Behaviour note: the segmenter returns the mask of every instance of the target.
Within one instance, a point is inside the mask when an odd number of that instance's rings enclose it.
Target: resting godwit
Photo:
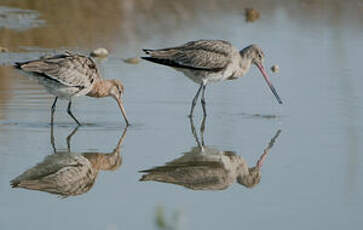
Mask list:
[[[183,73],[191,80],[200,85],[198,91],[193,99],[189,116],[192,117],[195,105],[201,90],[202,90],[202,95],[201,102],[204,116],[206,116],[206,110],[205,91],[207,83],[212,82],[216,82],[226,80],[235,80],[247,73],[251,65],[254,64],[259,68],[268,85],[280,104],[282,104],[282,102],[271,82],[263,66],[263,61],[264,55],[261,49],[256,45],[251,45],[239,51],[227,41],[219,40],[200,40],[189,42],[180,46],[161,49],[142,49],[145,53],[151,55],[148,57],[141,57],[144,59],[156,63],[170,66]]]
[[[240,184],[248,188],[252,188],[260,182],[261,176],[261,168],[266,158],[269,151],[272,147],[282,130],[278,130],[262,154],[254,167],[249,168],[245,158],[238,156],[235,152],[229,151],[221,151],[215,148],[209,147],[204,145],[204,136],[205,116],[201,126],[201,140],[200,142],[194,127],[193,120],[191,120],[191,127],[193,135],[196,140],[198,146],[192,148],[189,152],[184,152],[182,156],[169,162],[164,165],[141,171],[139,172],[146,173],[141,177],[140,181],[154,181],[173,184],[180,185],[193,190],[224,190],[237,181]]]
[[[78,125],[80,125],[80,123],[71,112],[72,97],[86,95],[92,97],[99,98],[111,96],[116,100],[121,110],[123,116],[127,125],[129,124],[123,104],[122,97],[124,91],[124,87],[121,81],[115,79],[111,80],[104,80],[101,76],[94,60],[88,57],[68,52],[56,56],[19,63],[15,63],[15,67],[36,78],[45,88],[49,93],[56,96],[51,109],[51,124],[53,124],[55,108],[58,97],[69,101],[68,105],[67,112]]]

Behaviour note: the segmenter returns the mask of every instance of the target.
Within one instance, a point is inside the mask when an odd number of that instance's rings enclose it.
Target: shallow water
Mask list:
[[[211,229],[251,227],[255,229],[327,229],[358,228],[362,223],[363,200],[362,165],[363,112],[361,87],[363,83],[360,67],[363,48],[363,4],[362,0],[342,1],[223,1],[108,1],[102,4],[89,1],[21,1],[3,0],[0,5],[9,8],[32,10],[44,24],[19,31],[0,23],[0,45],[8,48],[10,53],[0,53],[0,222],[0,229],[163,229]],[[53,99],[43,88],[11,68],[9,64],[68,49],[87,53],[100,46],[108,48],[112,55],[98,62],[104,77],[121,79],[126,86],[125,105],[132,125],[127,130],[120,152],[123,163],[113,171],[100,171],[92,188],[84,194],[63,199],[49,193],[11,188],[10,181],[54,153],[51,142],[50,109]],[[137,181],[144,175],[138,171],[164,165],[180,157],[197,145],[187,115],[191,101],[198,86],[171,69],[144,62],[134,65],[124,63],[121,59],[141,55],[141,48],[155,48],[175,45],[201,38],[225,39],[242,48],[251,43],[259,44],[264,49],[266,69],[277,63],[280,67],[280,73],[268,73],[285,104],[278,104],[255,67],[242,79],[207,86],[207,117],[204,136],[205,145],[220,151],[231,151],[246,161],[249,167],[254,166],[273,136],[281,130],[262,167],[260,183],[249,189],[234,182],[222,191],[196,191],[175,184]],[[120,111],[112,99],[76,98],[73,105],[73,112],[85,125],[79,128],[70,140],[70,151],[78,154],[86,152],[109,153],[115,148],[125,128]],[[56,122],[54,128],[54,145],[59,150],[67,151],[67,137],[76,126],[66,113],[66,102],[57,104]],[[244,7],[256,7],[261,13],[260,19],[253,23],[246,23],[243,15]],[[194,124],[199,140],[202,110],[198,104]]]

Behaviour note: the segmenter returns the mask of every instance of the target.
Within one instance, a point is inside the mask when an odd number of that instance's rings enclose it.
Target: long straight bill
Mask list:
[[[129,126],[129,122],[126,115],[126,112],[123,105],[122,100],[121,98],[116,98],[116,99],[121,111],[127,126]]]
[[[274,87],[269,79],[268,75],[267,74],[264,69],[263,65],[261,64],[257,64],[257,66],[262,74],[265,80],[272,92],[276,98],[279,104],[282,104],[283,103],[278,94],[277,93],[276,89]]]

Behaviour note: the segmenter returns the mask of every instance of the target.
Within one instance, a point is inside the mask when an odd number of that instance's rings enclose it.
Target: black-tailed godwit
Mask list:
[[[198,91],[193,99],[189,116],[192,117],[195,105],[201,91],[202,91],[202,95],[201,102],[204,116],[207,116],[206,109],[205,91],[207,83],[228,80],[235,80],[247,73],[251,65],[254,64],[258,67],[266,81],[272,92],[280,104],[282,104],[282,102],[270,80],[263,66],[264,53],[262,51],[257,45],[251,45],[239,51],[236,47],[232,46],[229,42],[221,40],[200,40],[189,42],[180,46],[161,49],[144,49],[143,51],[150,56],[141,58],[156,63],[172,67],[179,71],[183,72],[188,78],[200,85]]]
[[[49,93],[56,96],[51,109],[51,124],[53,124],[56,103],[58,98],[67,100],[69,101],[67,111],[74,121],[80,126],[80,123],[71,112],[72,98],[75,96],[80,96],[84,95],[92,97],[99,98],[111,96],[116,100],[121,110],[123,116],[127,125],[129,124],[123,104],[122,96],[124,92],[124,87],[120,80],[115,79],[109,80],[102,79],[96,64],[93,59],[88,57],[77,54],[73,54],[69,52],[65,52],[64,54],[54,56],[25,62],[19,62],[15,64],[15,68],[22,70],[24,73],[29,74],[37,79],[45,88]]]

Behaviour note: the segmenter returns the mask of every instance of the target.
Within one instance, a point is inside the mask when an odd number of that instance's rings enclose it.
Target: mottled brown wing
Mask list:
[[[216,71],[221,70],[229,64],[231,60],[231,56],[235,49],[230,43],[225,41],[219,40],[200,40],[196,41],[189,42],[181,46],[177,47],[168,48],[155,50],[143,50],[152,57],[145,57],[144,59],[154,62],[180,68],[186,68],[204,70],[209,70]]]
[[[11,181],[12,187],[19,187],[27,189],[43,191],[60,195],[64,197],[72,195],[79,195],[88,191],[93,185],[97,175],[98,171],[93,169],[91,163],[85,158],[80,155],[74,154],[57,152],[59,153],[47,156],[44,161],[38,164],[32,168],[27,170],[19,176]]]
[[[84,56],[78,55],[70,55],[66,54],[64,55],[58,55],[53,57],[31,61],[23,63],[17,63],[17,67],[24,71],[29,72],[35,73],[56,81],[64,85],[72,87],[87,87],[92,84],[95,79],[99,77],[96,65],[94,61],[90,58]]]

